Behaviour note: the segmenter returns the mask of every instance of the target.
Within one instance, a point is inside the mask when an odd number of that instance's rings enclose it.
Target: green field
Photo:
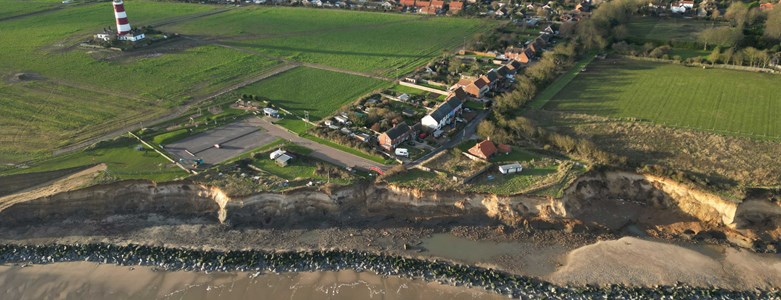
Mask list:
[[[56,170],[100,163],[106,163],[110,174],[120,179],[149,179],[159,181],[172,180],[179,177],[187,176],[186,172],[172,164],[150,149],[145,148],[140,151],[136,149],[141,144],[128,137],[124,137],[115,141],[105,142],[94,148],[57,157],[43,161],[31,168],[5,170],[0,175],[6,175]]]
[[[781,118],[776,117],[781,108],[781,98],[778,91],[781,77],[775,75],[717,69],[705,69],[625,59],[595,61],[589,66],[587,72],[582,72],[546,105],[546,109],[598,115],[620,118],[632,118],[651,121],[668,126],[690,128],[734,135],[749,135],[754,137],[776,139],[781,138]]]
[[[697,34],[703,30],[715,26],[726,26],[726,24],[715,23],[711,21],[677,18],[636,17],[628,23],[629,36],[633,41],[642,43],[646,42],[665,43],[670,41],[687,42],[693,42],[697,40]]]
[[[32,1],[12,0],[0,0],[0,20],[15,16],[31,13],[57,7],[62,2],[59,0],[36,0]]]
[[[0,45],[0,113],[0,162],[9,163],[47,156],[54,148],[89,138],[125,126],[136,125],[141,121],[159,115],[189,99],[202,97],[268,69],[277,63],[251,54],[216,46],[202,46],[184,49],[168,49],[141,55],[121,55],[117,52],[78,48],[77,44],[102,28],[114,24],[110,2],[85,5],[70,6],[54,12],[0,22],[3,41]],[[214,6],[141,1],[136,0],[126,3],[131,22],[135,25],[143,25],[178,16],[184,16],[214,10]]]
[[[188,34],[211,35],[229,45],[254,50],[265,54],[304,62],[317,63],[335,67],[390,76],[407,72],[441,54],[443,50],[450,49],[462,44],[465,38],[470,39],[478,32],[490,30],[496,23],[484,20],[455,18],[429,18],[417,16],[334,10],[279,8],[258,7],[241,9],[171,26],[170,30]]]
[[[354,75],[303,67],[297,67],[281,74],[247,86],[237,90],[237,93],[254,95],[271,99],[272,103],[286,109],[299,116],[304,116],[305,111],[309,112],[310,120],[317,121],[330,115],[343,106],[356,100],[361,96],[376,89],[390,86],[390,82]]]

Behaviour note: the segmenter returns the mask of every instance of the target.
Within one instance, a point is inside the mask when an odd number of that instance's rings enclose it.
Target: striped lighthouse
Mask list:
[[[114,0],[113,5],[116,22],[117,28],[117,34],[121,36],[127,34],[131,32],[131,27],[128,21],[127,15],[125,11],[123,0]]]

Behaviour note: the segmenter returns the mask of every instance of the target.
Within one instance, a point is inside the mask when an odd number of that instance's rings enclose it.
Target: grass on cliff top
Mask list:
[[[123,137],[112,141],[100,143],[93,148],[43,161],[30,168],[19,168],[2,171],[0,175],[6,175],[37,172],[62,169],[101,163],[106,163],[108,167],[107,173],[122,179],[147,179],[157,181],[169,181],[181,177],[186,177],[188,174],[168,161],[152,150],[144,147],[140,151],[136,148],[143,146],[134,139],[127,137]]]
[[[0,20],[16,16],[20,16],[24,14],[32,13],[61,6],[61,0],[36,0],[32,1],[12,0],[0,0]]]

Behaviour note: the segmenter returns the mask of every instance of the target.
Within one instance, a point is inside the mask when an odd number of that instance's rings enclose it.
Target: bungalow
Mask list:
[[[383,148],[389,151],[394,149],[400,144],[405,141],[409,140],[414,134],[412,130],[405,122],[402,122],[385,132],[380,135],[378,141],[379,145]]]
[[[499,166],[498,168],[501,174],[521,173],[519,172],[521,172],[523,168],[518,162],[510,164],[504,165]]]
[[[478,143],[474,146],[468,150],[468,153],[479,158],[486,160],[493,156],[497,150],[497,149],[494,143],[489,140],[491,139],[487,139]]]
[[[451,123],[456,114],[462,109],[463,102],[459,98],[452,96],[446,101],[429,114],[422,118],[421,121],[422,126],[431,130],[438,130],[446,125]]]

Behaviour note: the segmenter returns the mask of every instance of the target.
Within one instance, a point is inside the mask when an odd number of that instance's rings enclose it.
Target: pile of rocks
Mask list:
[[[19,263],[43,264],[61,262],[84,261],[122,265],[154,266],[166,270],[211,271],[236,271],[261,273],[267,272],[335,271],[349,269],[360,271],[368,270],[383,275],[416,278],[457,286],[478,287],[514,298],[588,299],[599,298],[614,298],[707,299],[781,298],[781,290],[761,291],[732,291],[715,288],[698,288],[681,285],[647,288],[627,287],[622,285],[571,287],[563,287],[529,277],[515,275],[490,269],[438,261],[432,261],[364,252],[330,250],[302,252],[232,251],[209,251],[138,245],[119,246],[110,244],[87,244],[57,245],[0,245],[0,264]]]

